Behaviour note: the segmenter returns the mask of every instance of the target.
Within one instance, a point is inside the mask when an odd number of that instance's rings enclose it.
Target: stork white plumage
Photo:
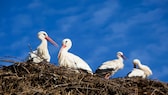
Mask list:
[[[45,31],[42,31],[38,32],[38,37],[41,41],[41,43],[37,48],[35,51],[29,52],[29,55],[27,61],[33,61],[34,63],[38,63],[44,61],[44,60],[48,62],[50,62],[50,55],[48,49],[47,41],[51,42],[54,46],[58,47],[57,43],[52,40]]]
[[[140,60],[139,59],[135,59],[133,60],[134,68],[131,73],[128,74],[128,77],[132,77],[139,76],[143,78],[146,78],[150,76],[151,74],[152,76],[152,71],[151,70],[148,66],[141,64]],[[138,65],[138,70],[136,67],[135,69],[136,65]]]
[[[62,42],[62,46],[59,52],[58,56],[58,60],[59,66],[64,67],[71,68],[76,70],[80,70],[87,71],[87,72],[92,74],[92,70],[89,66],[84,60],[77,56],[67,51],[72,47],[72,43],[70,39],[64,39]]]
[[[133,68],[133,70],[129,73],[126,75],[129,77],[139,77],[146,78],[146,76],[143,70],[137,68]]]
[[[95,74],[101,77],[105,77],[103,78],[108,79],[111,78],[109,77],[115,74],[118,70],[123,69],[124,65],[123,60],[124,62],[125,57],[123,53],[121,52],[117,52],[117,58],[119,59],[110,60],[112,61],[107,61],[103,63],[102,64],[96,71]]]

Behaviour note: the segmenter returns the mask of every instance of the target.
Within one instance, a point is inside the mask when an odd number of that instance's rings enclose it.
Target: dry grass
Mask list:
[[[5,67],[1,67],[0,72],[0,95],[168,95],[168,84],[156,80],[137,78],[118,78],[107,80],[98,77],[94,75],[87,74],[82,72],[81,73],[77,73],[73,70],[59,67],[56,66],[51,64],[47,64],[44,62],[38,64],[29,62],[23,62],[17,63],[16,61],[13,65]]]

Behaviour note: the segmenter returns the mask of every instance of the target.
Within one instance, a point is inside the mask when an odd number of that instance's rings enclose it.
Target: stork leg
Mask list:
[[[111,74],[109,73],[107,73],[104,78],[107,79],[109,79]]]

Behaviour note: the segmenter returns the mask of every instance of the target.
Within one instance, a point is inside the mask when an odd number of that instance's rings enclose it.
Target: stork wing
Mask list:
[[[42,61],[42,60],[37,54],[37,50],[34,51],[30,52],[29,53],[29,54],[27,58],[26,57],[26,61],[32,61],[36,63],[38,63]]]
[[[145,78],[146,76],[143,70],[142,70],[135,68],[131,71],[131,72],[126,75],[129,77],[140,77]]]
[[[114,69],[114,71],[117,67],[117,62],[119,61],[115,60],[111,60],[113,61],[107,61],[103,63],[102,64],[98,69]]]
[[[72,57],[73,61],[73,62],[76,66],[76,69],[80,69],[85,70],[91,73],[92,73],[92,70],[89,66],[84,60],[77,56],[71,53],[68,54]]]

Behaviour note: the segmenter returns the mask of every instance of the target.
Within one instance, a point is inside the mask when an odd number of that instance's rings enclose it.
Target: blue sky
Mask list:
[[[0,3],[1,8],[0,9],[1,14],[0,17],[0,41],[1,45],[0,48],[0,57],[9,56],[14,56],[23,60],[24,60],[30,50],[27,44],[30,44],[33,49],[37,49],[36,48],[40,42],[37,37],[37,33],[41,30],[46,31],[50,37],[56,41],[60,46],[59,48],[56,48],[50,44],[48,44],[51,57],[51,62],[57,65],[57,55],[61,46],[61,43],[64,38],[69,38],[73,41],[73,45],[70,51],[84,59],[90,66],[94,70],[105,61],[115,59],[116,57],[116,52],[122,51],[128,59],[124,61],[125,66],[124,69],[116,73],[113,77],[124,77],[128,72],[132,70],[132,60],[135,58],[139,58],[143,64],[147,65],[153,70],[153,74],[150,78],[168,82],[168,42],[168,0],[70,0],[12,0],[1,0]],[[9,65],[9,63],[5,63],[1,62],[0,65]]]

